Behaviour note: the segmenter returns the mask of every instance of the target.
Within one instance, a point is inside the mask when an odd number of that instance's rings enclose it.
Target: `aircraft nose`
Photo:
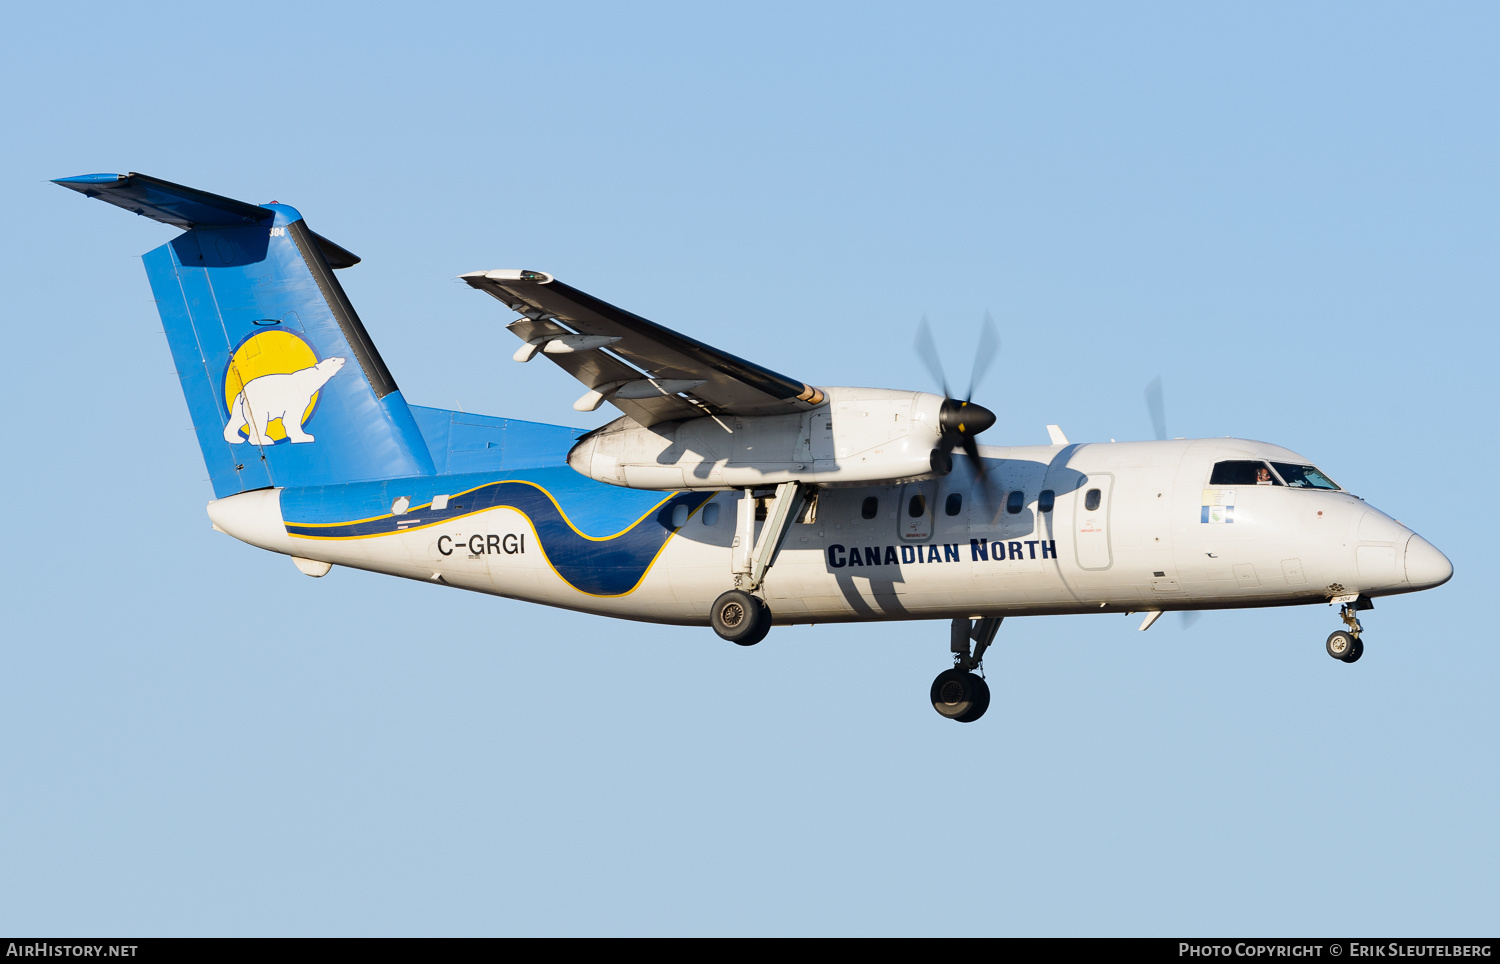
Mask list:
[[[1452,564],[1443,553],[1419,535],[1413,534],[1407,544],[1405,551],[1405,570],[1409,584],[1415,588],[1422,589],[1435,587],[1447,582],[1453,574]]]

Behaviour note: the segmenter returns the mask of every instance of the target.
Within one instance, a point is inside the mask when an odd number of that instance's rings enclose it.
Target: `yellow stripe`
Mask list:
[[[665,550],[671,539],[676,535],[680,528],[674,528],[663,542],[657,553],[653,556],[644,569],[641,575],[631,587],[622,593],[611,595],[595,594],[578,588],[568,580],[553,566],[532,520],[519,510],[513,509],[525,519],[532,528],[536,544],[541,549],[544,560],[557,577],[568,587],[581,594],[590,596],[594,598],[608,599],[619,598],[630,594],[639,588],[655,563]],[[713,500],[712,496],[702,504],[706,505]],[[697,508],[690,514],[689,519],[698,512]],[[494,508],[510,508],[508,507],[498,506]],[[658,507],[663,503],[658,503]]]
[[[666,548],[671,539],[680,531],[680,527],[674,528],[663,542],[658,551],[647,564],[638,580],[628,589],[624,592],[612,595],[596,594],[578,588],[559,572],[552,563],[534,523],[526,513],[517,508],[509,506],[494,506],[482,510],[478,510],[474,513],[467,513],[463,516],[454,517],[449,520],[442,520],[445,522],[475,514],[503,509],[508,509],[515,512],[523,518],[533,530],[534,541],[542,553],[544,561],[559,580],[563,582],[565,586],[581,594],[590,596],[594,598],[608,599],[619,598],[632,593],[639,588]],[[400,534],[396,533],[377,533],[361,536],[339,537],[323,537],[292,534],[292,538],[300,538],[324,541],[349,540],[394,535]],[[623,535],[667,501],[677,493],[672,493],[655,506],[633,524],[615,535]],[[690,512],[689,521],[704,507],[717,497],[717,493]],[[574,527],[574,531],[585,538],[595,541],[606,541],[587,536]],[[527,482],[540,490],[551,499],[551,495],[539,486]],[[415,529],[426,528],[430,526],[421,526],[399,531],[401,532],[410,531]],[[567,522],[566,516],[558,505],[559,511]],[[441,524],[436,522],[429,525]],[[506,480],[510,481],[523,481],[521,480]],[[558,503],[553,499],[554,505]],[[476,491],[471,489],[466,491]]]
[[[528,480],[509,479],[485,484],[451,495],[449,499],[456,499],[489,486],[510,483],[529,485],[547,496],[557,510],[562,519],[576,534],[589,541],[608,541],[626,533],[638,525],[678,493],[674,491],[649,509],[637,520],[613,535],[594,537],[583,532],[574,525],[566,512],[548,490]],[[393,512],[378,516],[344,522],[322,523],[284,522],[284,526],[289,525],[301,528],[328,528],[349,526],[398,517]],[[300,538],[332,540],[343,539],[358,539],[395,534],[394,531],[353,536],[312,536],[290,533],[293,537]],[[410,531],[448,523],[488,509],[480,509],[473,512],[411,527],[397,531]],[[419,511],[430,506],[430,501],[407,511]],[[496,505],[488,508],[514,508]]]

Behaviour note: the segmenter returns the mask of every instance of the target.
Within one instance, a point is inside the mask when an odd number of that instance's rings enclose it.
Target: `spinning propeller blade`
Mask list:
[[[999,349],[1000,339],[992,318],[987,311],[976,351],[967,396],[961,400],[952,396],[929,323],[924,315],[919,324],[915,344],[916,350],[935,380],[941,385],[944,398],[939,415],[940,442],[934,457],[934,467],[945,463],[951,470],[951,452],[959,447],[969,458],[984,489],[986,499],[991,505],[998,506],[998,493],[994,492],[987,468],[979,453],[976,436],[996,423],[996,416],[992,411],[971,401],[980,381],[991,365]]]
[[[951,397],[941,361],[927,318],[923,316],[920,320],[915,341],[915,348],[934,380],[940,384],[945,398]]]
[[[1149,382],[1145,390],[1145,398],[1152,421],[1156,440],[1167,440],[1166,422],[1163,392],[1162,379],[1159,374]]]
[[[1166,420],[1162,377],[1158,375],[1147,384],[1144,393],[1147,406],[1151,418],[1156,440],[1167,440]],[[1180,612],[1180,628],[1187,631],[1197,622],[1201,615],[1199,611],[1187,610]]]
[[[997,354],[1000,344],[998,332],[990,312],[986,310],[981,331],[979,343],[976,349],[970,384],[966,399],[972,399],[977,387]]]

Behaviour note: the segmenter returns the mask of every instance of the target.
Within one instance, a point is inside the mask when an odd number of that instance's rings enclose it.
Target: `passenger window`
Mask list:
[[[958,515],[962,507],[962,494],[954,492],[948,495],[945,504],[945,512],[947,516],[954,516]]]
[[[1222,461],[1215,465],[1210,481],[1210,485],[1282,485],[1281,481],[1277,479],[1265,462],[1248,460]]]
[[[1330,490],[1336,490],[1340,487],[1313,466],[1277,462],[1272,464],[1288,487],[1299,488],[1310,488]]]
[[[912,518],[920,518],[925,515],[926,510],[925,503],[925,497],[920,494],[915,494],[910,498],[908,506],[908,515]]]
[[[878,498],[872,496],[864,498],[861,508],[861,517],[866,520],[871,520],[875,518],[878,512]]]
[[[1022,512],[1025,502],[1024,492],[1019,490],[1010,492],[1007,501],[1006,509],[1009,514],[1018,514]]]
[[[687,523],[690,512],[689,506],[684,503],[680,503],[673,508],[671,519],[671,523],[674,528],[681,528]]]
[[[1039,494],[1038,505],[1038,510],[1043,513],[1049,513],[1053,510],[1055,501],[1055,494],[1053,490],[1044,490]]]
[[[1101,490],[1096,488],[1088,490],[1085,497],[1085,507],[1086,511],[1095,511],[1100,507],[1101,501]]]
[[[712,526],[716,525],[719,519],[720,507],[717,502],[710,502],[704,509],[702,514],[703,524],[706,526]]]

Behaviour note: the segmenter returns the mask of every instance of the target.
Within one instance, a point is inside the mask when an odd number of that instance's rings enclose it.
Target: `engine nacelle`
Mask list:
[[[828,487],[917,480],[946,474],[952,463],[934,455],[940,440],[939,414],[944,397],[928,393],[856,388],[823,389],[827,403],[805,413],[776,416],[713,416],[643,427],[626,416],[583,436],[569,454],[568,463],[578,472],[599,481],[632,488],[666,490],[743,488],[797,481]]]

